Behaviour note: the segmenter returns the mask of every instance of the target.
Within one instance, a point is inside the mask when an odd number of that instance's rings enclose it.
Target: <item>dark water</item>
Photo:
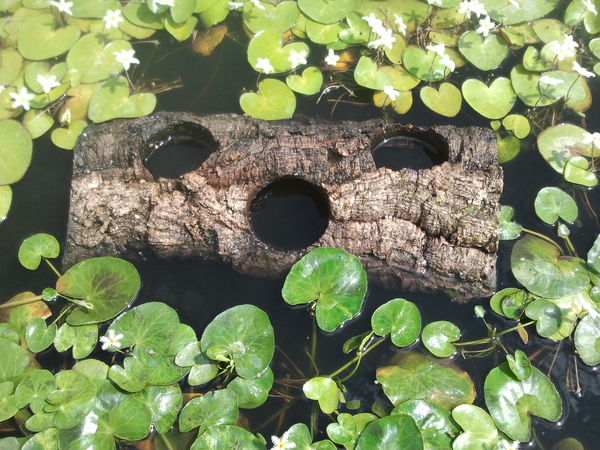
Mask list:
[[[167,262],[158,260],[138,265],[143,284],[139,301],[162,301],[177,309],[182,321],[194,327],[199,337],[206,325],[219,313],[236,304],[251,303],[267,311],[275,330],[278,349],[273,364],[276,379],[288,378],[295,379],[314,376],[315,370],[307,354],[312,344],[313,320],[304,308],[291,308],[284,303],[280,294],[283,280],[255,278],[238,274],[225,264],[211,264],[197,260]],[[55,283],[55,276],[45,265],[33,273],[21,267],[16,256],[21,241],[34,233],[46,232],[65,239],[71,166],[71,152],[55,148],[47,137],[35,141],[32,166],[22,180],[13,186],[14,202],[7,220],[0,225],[0,302],[26,289],[37,293]],[[255,89],[257,76],[246,61],[245,48],[227,39],[210,57],[202,57],[179,45],[161,44],[157,50],[148,44],[136,46],[137,56],[143,63],[147,62],[146,75],[167,80],[181,79],[185,87],[158,95],[157,110],[184,111],[206,114],[230,112],[241,113],[237,100],[243,90]],[[564,402],[565,414],[558,425],[535,419],[535,432],[544,448],[548,449],[563,437],[577,437],[588,450],[600,448],[597,420],[598,396],[600,392],[598,372],[572,359],[572,350],[564,342],[555,360],[556,343],[533,339],[526,346],[515,336],[507,335],[503,342],[510,352],[520,347],[529,355],[539,352],[534,361],[546,373],[552,365],[551,377],[559,389]],[[437,320],[452,320],[463,332],[463,341],[486,337],[485,325],[472,314],[474,304],[488,305],[487,297],[464,306],[453,303],[445,294],[429,295],[389,290],[370,285],[362,315],[332,335],[317,331],[316,364],[321,375],[331,373],[351,359],[341,352],[342,344],[350,337],[368,330],[371,313],[381,304],[391,299],[401,297],[418,304],[424,324]],[[501,202],[515,207],[515,219],[528,228],[547,233],[553,232],[538,220],[533,213],[533,200],[540,187],[560,185],[561,177],[544,162],[531,141],[518,158],[504,165],[506,186]],[[308,423],[314,402],[306,401],[297,388],[275,384],[277,392],[298,400],[270,399],[258,409],[244,412],[253,430],[264,435],[280,434],[295,422]],[[371,404],[382,397],[381,388],[374,384],[374,371],[400,351],[385,342],[365,358],[360,370],[346,384],[349,399],[358,398],[363,403],[360,412],[369,411]],[[314,98],[299,99],[297,113],[332,120],[364,120],[382,116],[382,110],[369,104],[340,103],[335,101],[343,92],[333,91],[316,104]],[[464,112],[457,118],[449,119],[433,114],[417,101],[409,113],[393,120],[425,127],[433,125],[488,126],[488,122],[463,105]],[[473,377],[478,393],[476,404],[483,407],[482,383],[489,370],[505,358],[500,350],[482,359],[455,359],[456,363]],[[584,256],[600,229],[594,217],[586,213],[583,202],[579,200],[580,216],[572,236],[575,245]],[[509,259],[512,242],[503,242],[499,252],[499,288],[517,285],[510,272]],[[572,379],[574,364],[578,365],[584,397],[578,398],[567,383]],[[578,189],[578,199],[585,195],[600,212],[597,190]],[[493,326],[503,329],[511,325],[490,313],[488,319]],[[600,130],[598,119],[587,125],[590,131]],[[330,419],[318,422],[318,428],[322,431]],[[322,56],[317,54],[314,61],[317,65]]]

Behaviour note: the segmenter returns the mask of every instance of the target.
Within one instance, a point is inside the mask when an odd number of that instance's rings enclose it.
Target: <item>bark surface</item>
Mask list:
[[[96,256],[119,255],[129,259],[201,257],[225,259],[241,272],[261,276],[283,276],[303,254],[318,246],[339,247],[359,257],[373,281],[419,291],[444,289],[463,299],[488,295],[496,289],[496,252],[499,239],[499,199],[503,188],[502,171],[497,162],[496,138],[492,131],[476,128],[435,127],[427,129],[376,121],[331,123],[306,120],[267,122],[239,115],[198,116],[184,113],[159,113],[152,116],[89,126],[79,140],[75,152],[67,242],[63,263],[64,269],[83,259]],[[249,223],[249,206],[257,192],[271,182],[288,176],[302,178],[321,188],[331,204],[328,230],[315,244],[303,250],[279,250],[258,240]],[[215,150],[201,167],[176,179],[154,179],[143,163],[151,152],[165,142],[193,138]],[[428,143],[444,156],[445,162],[430,169],[394,171],[376,167],[371,151],[380,143],[395,136],[415,137]]]

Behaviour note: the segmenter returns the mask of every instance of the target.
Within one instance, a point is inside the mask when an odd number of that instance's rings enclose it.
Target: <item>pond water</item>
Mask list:
[[[315,375],[313,365],[307,355],[313,333],[313,321],[304,308],[290,308],[281,298],[282,280],[256,278],[238,274],[227,265],[194,260],[168,262],[157,260],[136,265],[143,281],[139,302],[162,301],[176,309],[182,322],[194,327],[198,335],[217,314],[236,304],[249,303],[262,308],[269,316],[275,330],[277,349],[273,363],[276,380],[284,378],[297,379]],[[41,232],[53,234],[60,240],[65,237],[71,169],[71,153],[57,148],[45,137],[35,141],[33,162],[24,178],[13,186],[14,200],[9,216],[0,226],[0,299],[5,300],[26,289],[36,292],[54,284],[56,278],[49,268],[42,266],[35,273],[24,269],[17,261],[18,246],[26,237]],[[169,38],[163,37],[159,47],[140,43],[137,55],[144,63],[133,73],[168,80],[180,79],[185,87],[158,95],[157,111],[188,111],[201,114],[241,112],[238,101],[240,92],[255,88],[256,72],[247,64],[245,48],[228,39],[209,57],[200,56],[184,45],[167,43]],[[588,449],[600,448],[600,434],[597,423],[600,388],[598,372],[573,360],[571,349],[564,344],[555,359],[556,343],[534,338],[525,346],[514,333],[502,339],[509,352],[523,348],[529,355],[540,349],[534,361],[543,372],[551,371],[551,377],[560,390],[566,412],[559,423],[554,424],[541,420],[534,420],[534,430],[539,442],[526,448],[548,448],[564,437],[575,437]],[[368,320],[378,306],[393,298],[405,298],[418,305],[424,324],[437,320],[451,320],[463,331],[463,340],[486,337],[485,325],[473,315],[473,305],[480,304],[488,309],[488,298],[483,298],[466,305],[455,304],[444,294],[428,295],[369,286],[365,309],[359,317],[332,335],[317,332],[317,357],[314,362],[320,373],[331,373],[350,360],[341,351],[343,343],[349,338],[369,329]],[[504,165],[506,185],[501,203],[515,207],[517,221],[528,228],[543,232],[545,228],[533,213],[533,200],[540,187],[560,185],[561,177],[547,166],[532,144],[514,160]],[[314,402],[301,399],[302,393],[296,388],[276,383],[274,387],[283,397],[244,413],[252,430],[267,436],[280,433],[299,420],[307,423]],[[382,110],[369,104],[335,101],[342,93],[334,91],[324,96],[317,105],[313,99],[300,99],[296,113],[331,120],[365,120],[382,116]],[[373,402],[382,398],[381,388],[373,383],[375,369],[391,360],[399,349],[385,343],[366,357],[359,371],[346,384],[349,399],[361,399],[361,411],[368,411]],[[407,115],[391,117],[395,121],[424,127],[447,124],[462,126],[478,125],[488,127],[488,122],[464,106],[461,115],[453,119],[442,118],[416,103]],[[505,357],[499,348],[488,357],[468,359],[455,358],[455,363],[474,378],[478,395],[475,404],[483,406],[483,381],[489,370]],[[577,248],[588,249],[600,230],[596,219],[582,212],[577,224],[579,231],[572,237]],[[503,242],[499,252],[499,288],[517,285],[510,272],[509,258],[512,242]],[[578,398],[573,391],[573,371],[576,363],[584,397]],[[596,211],[600,211],[600,199],[596,190],[582,191]],[[489,312],[489,323],[502,329],[511,325]],[[600,130],[600,117],[589,113],[588,130]],[[319,422],[318,429],[322,432],[329,419]]]

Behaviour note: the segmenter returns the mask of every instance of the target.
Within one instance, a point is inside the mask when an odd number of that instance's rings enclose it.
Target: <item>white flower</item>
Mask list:
[[[289,431],[287,431],[282,435],[281,439],[276,436],[272,436],[272,440],[273,446],[271,450],[279,450],[292,449],[296,447],[296,444],[292,442],[288,442],[289,436]]]
[[[376,18],[373,12],[368,16],[363,16],[362,19],[366,21],[371,29],[375,32],[380,29],[383,28],[383,24],[381,20]]]
[[[123,17],[121,17],[121,10],[117,10],[113,11],[111,10],[107,10],[106,14],[103,19],[104,20],[106,29],[110,29],[112,27],[118,28],[119,24],[119,23],[124,21]]]
[[[442,4],[442,0],[427,0],[427,3],[431,5],[441,6]]]
[[[590,144],[590,143],[595,147],[599,149],[600,149],[600,133],[596,132],[593,133],[593,134],[587,132],[583,133],[583,137],[582,142],[585,144]]]
[[[562,46],[569,51],[573,52],[573,54],[575,53],[575,49],[579,47],[578,43],[574,41],[573,36],[569,35],[565,35],[565,38],[562,43]]]
[[[384,87],[383,91],[392,101],[396,101],[395,100],[399,94],[399,92],[392,87],[394,86],[389,85]]]
[[[572,36],[565,36],[565,40],[561,43],[555,40],[549,43],[549,48],[552,52],[556,54],[558,61],[563,61],[565,58],[575,56],[576,52],[575,49],[579,46],[575,41],[574,43]]]
[[[166,6],[173,7],[175,3],[175,0],[155,0],[155,3],[158,4],[164,5]]]
[[[406,35],[406,33],[407,25],[404,23],[403,18],[395,14],[394,15],[394,25],[400,34]]]
[[[116,57],[116,61],[123,64],[125,70],[129,70],[131,64],[138,64],[141,62],[136,58],[134,56],[136,50],[122,50],[119,52],[112,52]]]
[[[468,19],[470,18],[472,13],[476,15],[478,18],[482,15],[487,15],[484,5],[477,0],[467,0],[460,2],[459,6],[458,13],[464,13]]]
[[[308,52],[304,50],[300,52],[299,53],[293,50],[290,50],[290,55],[288,58],[288,62],[289,60],[292,64],[292,68],[294,69],[298,67],[299,65],[306,64],[307,62],[306,57]]]
[[[265,8],[264,6],[260,4],[259,0],[251,0],[254,5],[255,6],[260,9],[265,10]]]
[[[121,343],[119,341],[123,338],[123,334],[117,334],[116,336],[114,330],[109,329],[107,336],[103,336],[99,339],[102,344],[102,350],[106,350],[112,347],[113,348],[117,349],[121,347]]]
[[[268,73],[274,72],[274,67],[270,64],[270,60],[268,58],[262,59],[264,58],[259,58],[257,59],[257,63],[255,66],[256,69],[262,70],[265,74],[270,74]]]
[[[5,86],[0,85],[0,93],[4,91],[5,90]]]
[[[564,83],[564,80],[559,79],[551,77],[548,75],[543,75],[539,80],[540,83],[543,83],[548,85],[555,86],[559,84]]]
[[[238,10],[242,8],[244,4],[243,2],[236,2],[230,1],[232,2],[228,2],[228,3],[230,10]]]
[[[445,54],[445,45],[443,44],[440,44],[436,45],[429,45],[425,47],[427,48],[425,49],[430,50],[436,53],[440,56],[444,56]]]
[[[476,32],[483,35],[484,37],[488,36],[490,31],[494,29],[495,25],[495,23],[491,21],[490,17],[489,16],[485,16],[484,18],[479,21],[480,27],[476,29]]]
[[[44,93],[48,93],[55,87],[60,86],[60,83],[56,81],[56,76],[52,75],[47,78],[40,74],[41,75],[38,75],[36,80],[42,87]]]
[[[340,58],[341,57],[335,54],[333,49],[329,49],[328,54],[325,58],[325,61],[327,65],[336,66]]]
[[[19,93],[11,93],[9,94],[15,101],[11,107],[14,108],[22,107],[26,110],[30,110],[29,101],[35,97],[35,95],[27,92],[27,90],[24,86]]]
[[[63,12],[69,15],[72,15],[72,12],[70,8],[73,6],[73,2],[71,2],[63,0],[58,0],[60,1],[52,1],[51,0],[50,5],[55,6],[58,10],[59,12]]]
[[[368,46],[371,47],[377,48],[381,46],[385,46],[391,49],[393,44],[397,39],[392,35],[392,31],[390,28],[389,30],[385,29],[382,29],[377,32],[380,36],[380,38],[374,41],[368,43]]]
[[[448,54],[443,54],[440,60],[439,59],[439,63],[449,68],[451,72],[455,70],[455,64]]]
[[[595,73],[589,71],[581,66],[575,61],[573,63],[572,70],[583,76],[587,78],[591,77],[595,77]]]
[[[498,450],[518,450],[520,442],[516,441],[510,442],[504,439],[500,441],[498,446]]]
[[[595,6],[592,2],[591,0],[586,0],[585,4],[585,8],[584,12],[591,12],[592,14],[597,15],[597,11]]]
[[[519,3],[515,0],[508,0],[507,5],[511,5],[517,9],[521,8],[520,7]]]

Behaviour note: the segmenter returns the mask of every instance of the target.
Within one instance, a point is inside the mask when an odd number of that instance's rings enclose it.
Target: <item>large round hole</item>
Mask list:
[[[200,140],[187,137],[184,139],[172,139],[168,141],[157,144],[154,149],[148,156],[144,162],[146,167],[153,176],[155,181],[159,178],[164,178],[177,179],[182,175],[192,171],[198,169],[214,150],[207,144]]]
[[[434,148],[426,142],[417,138],[400,136],[388,139],[376,146],[372,153],[377,168],[385,167],[397,171],[404,168],[409,168],[416,170],[427,169],[444,162],[445,158]]]
[[[298,249],[305,248],[317,241],[324,233],[328,225],[329,209],[329,202],[324,192],[314,185],[304,180],[295,178],[287,178],[273,182],[261,190],[252,201],[250,207],[250,219],[253,230],[260,240],[277,248],[284,249]]]

